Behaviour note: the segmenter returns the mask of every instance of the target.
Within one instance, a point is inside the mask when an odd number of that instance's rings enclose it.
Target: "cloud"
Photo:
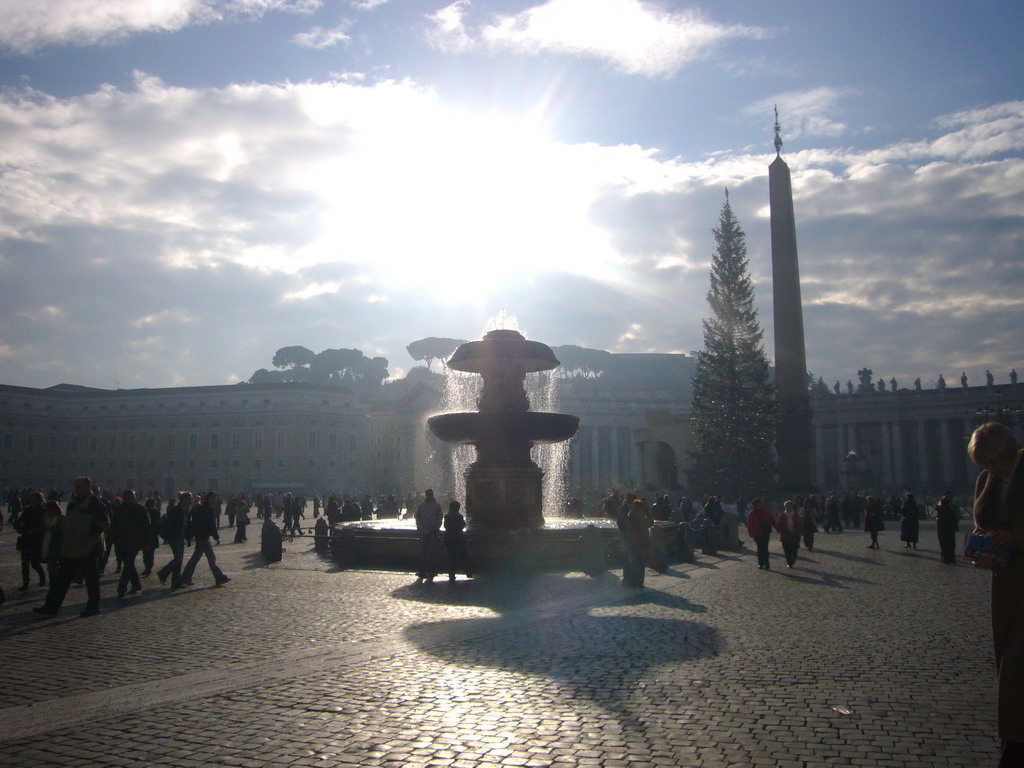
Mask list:
[[[142,32],[172,32],[194,24],[206,24],[234,17],[260,17],[271,12],[309,13],[321,6],[323,0],[164,0],[160,2],[142,2],[134,0],[0,0],[0,45],[20,53],[30,53],[47,45],[85,45],[107,42]]]
[[[353,22],[345,21],[333,28],[327,29],[318,26],[305,33],[298,33],[292,37],[292,42],[306,48],[321,49],[331,47],[339,43],[348,43],[351,39],[347,32]]]
[[[848,132],[848,126],[835,116],[842,98],[856,93],[851,89],[828,87],[820,87],[807,90],[785,92],[761,100],[742,110],[744,114],[754,116],[772,115],[774,107],[778,107],[783,138],[795,138],[801,136],[838,136]]]
[[[669,11],[639,0],[550,0],[511,16],[499,16],[491,23],[472,28],[466,21],[471,9],[470,0],[459,0],[427,17],[433,25],[428,39],[440,50],[455,53],[478,49],[513,52],[524,55],[550,53],[602,60],[627,73],[651,77],[672,75],[687,64],[710,55],[718,46],[732,38],[759,38],[765,33],[758,28],[740,25],[721,25],[707,19],[697,10]]]
[[[43,387],[64,381],[101,386],[163,386],[171,369],[185,383],[218,383],[249,375],[282,346],[355,347],[407,368],[406,343],[426,335],[471,338],[502,305],[518,317],[533,339],[627,351],[699,349],[714,225],[727,187],[747,237],[760,314],[771,354],[771,297],[766,174],[771,155],[726,151],[693,160],[665,157],[647,146],[559,142],[511,115],[482,114],[450,106],[413,81],[283,83],[183,89],[139,73],[133,85],[62,98],[31,90],[0,92],[0,280],[17,287],[0,306],[0,351],[18,364],[7,369],[9,382]],[[1024,368],[1018,320],[1024,315],[1024,159],[1024,103],[1008,102],[941,117],[914,140],[862,150],[813,148],[785,156],[793,171],[810,368],[830,381],[851,378],[862,365],[906,383],[964,369],[976,380],[985,369]]]

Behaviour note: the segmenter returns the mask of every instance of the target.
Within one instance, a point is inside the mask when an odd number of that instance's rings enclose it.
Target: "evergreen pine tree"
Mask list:
[[[773,451],[776,408],[773,385],[769,380],[769,366],[762,342],[762,333],[754,304],[754,288],[749,274],[744,233],[731,208],[727,190],[717,227],[713,231],[715,246],[710,273],[711,286],[707,296],[712,315],[703,321],[704,347],[698,354],[693,386],[691,421],[695,439],[690,477],[694,493],[738,495],[749,501],[750,496],[766,493],[772,487],[775,470]]]

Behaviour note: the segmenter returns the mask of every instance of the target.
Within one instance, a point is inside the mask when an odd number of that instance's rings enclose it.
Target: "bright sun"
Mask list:
[[[466,296],[492,291],[510,276],[550,271],[595,274],[612,254],[607,234],[589,220],[588,213],[599,188],[590,147],[570,147],[543,136],[521,121],[445,111],[411,130],[409,125],[379,127],[371,135],[361,136],[343,158],[324,170],[320,180],[329,204],[317,248],[324,260],[352,261],[365,266],[367,275],[389,283],[402,282],[449,288],[449,295]]]

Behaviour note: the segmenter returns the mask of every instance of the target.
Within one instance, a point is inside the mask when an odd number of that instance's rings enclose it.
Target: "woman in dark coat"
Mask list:
[[[993,550],[1007,549],[1010,553],[1009,563],[992,571],[991,606],[997,681],[997,734],[1002,743],[1001,768],[1024,765],[1024,463],[1020,445],[1009,428],[997,422],[989,422],[976,429],[970,440],[968,451],[973,462],[983,468],[977,479],[973,511],[977,532],[989,536]]]
[[[28,496],[28,503],[21,511],[13,526],[18,533],[17,548],[21,556],[22,585],[19,591],[28,591],[30,584],[30,569],[34,570],[38,576],[40,588],[46,584],[46,573],[41,564],[43,540],[45,530],[44,521],[44,498],[42,492],[34,491]]]
[[[919,536],[919,510],[913,494],[908,492],[900,510],[901,524],[901,533],[900,540],[904,542],[905,548],[911,548],[916,549]]]
[[[884,521],[884,515],[881,503],[876,500],[872,496],[868,496],[865,501],[864,520],[864,531],[869,533],[871,537],[871,543],[868,548],[875,549],[879,549],[878,536],[879,532],[885,530]]]

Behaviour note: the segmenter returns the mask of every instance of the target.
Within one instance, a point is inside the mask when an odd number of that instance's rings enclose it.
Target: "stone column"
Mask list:
[[[906,476],[906,458],[904,454],[904,450],[902,436],[902,427],[901,422],[897,421],[892,423],[893,437],[893,455],[894,473],[893,478],[895,485],[902,489],[906,487],[907,483]]]
[[[923,491],[929,486],[929,475],[926,440],[926,430],[925,421],[923,419],[917,421],[917,437],[918,453],[919,475],[919,486],[918,491]]]
[[[599,446],[599,426],[596,425],[590,428],[591,460],[591,481],[593,486],[601,491],[604,488],[601,482],[599,458],[600,451]]]
[[[632,439],[630,442],[630,457],[631,463],[627,476],[623,479],[627,480],[631,478],[635,479],[639,479],[646,470],[646,464],[647,458],[641,449],[643,447]]]
[[[837,465],[838,469],[842,467],[842,462],[848,452],[847,440],[846,425],[837,421],[836,426]]]
[[[858,451],[857,432],[856,430],[857,424],[852,422],[846,425],[847,433],[847,445],[848,451]]]
[[[621,472],[618,448],[618,429],[614,424],[609,427],[610,432],[609,449],[609,464],[610,478],[612,483],[617,484],[621,479]]]
[[[892,457],[892,422],[885,421],[881,423],[882,445],[882,470],[883,484],[888,488],[892,488],[893,484]]]
[[[953,465],[949,435],[949,422],[945,419],[939,420],[939,435],[941,455],[941,461],[943,477],[942,478],[942,485],[950,488],[953,484]]]

